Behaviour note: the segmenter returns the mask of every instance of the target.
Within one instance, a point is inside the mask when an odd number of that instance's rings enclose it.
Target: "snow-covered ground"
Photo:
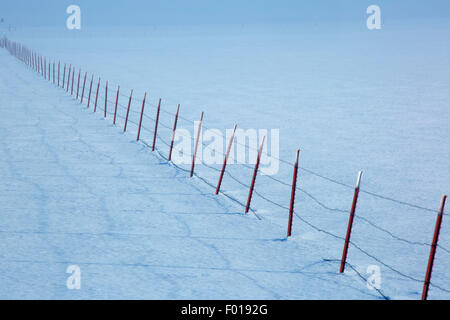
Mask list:
[[[84,107],[66,93],[47,82],[4,51],[0,52],[1,163],[2,191],[0,197],[2,212],[0,238],[1,298],[301,298],[373,299],[382,297],[412,299],[420,298],[436,213],[361,193],[352,237],[347,270],[343,276],[338,273],[343,240],[345,233],[357,170],[364,170],[362,189],[437,211],[441,195],[449,192],[449,70],[448,22],[429,24],[409,22],[374,32],[362,29],[285,25],[192,27],[87,29],[80,33],[51,29],[20,30],[9,36],[50,58],[70,63],[109,82],[112,101],[117,83],[121,85],[120,103],[126,106],[129,89],[134,88],[132,122],[138,122],[139,99],[148,91],[150,105],[145,114],[154,119],[156,101],[161,96],[163,109],[173,113],[180,102],[182,116],[195,121],[203,110],[207,128],[229,129],[235,123],[244,128],[280,129],[280,158],[292,162],[296,148],[302,148],[300,166],[348,185],[340,185],[301,169],[298,184],[306,193],[298,191],[292,239],[285,240],[287,211],[256,195],[251,203],[257,214],[243,215],[243,207],[223,196],[214,196],[211,186],[168,163],[141,142],[135,142],[136,125],[122,134],[124,109],[120,107],[118,125]],[[450,299],[450,220],[445,215],[434,268],[430,298]],[[289,203],[290,188],[265,176],[257,176],[256,192],[286,207]],[[82,271],[82,290],[67,290],[65,268],[75,263]],[[222,190],[244,203],[248,189],[225,176]],[[367,266],[379,265],[382,279],[380,292],[366,288]],[[229,165],[230,174],[249,185],[252,170],[239,165]],[[293,168],[283,162],[275,178],[290,184]],[[197,174],[215,184],[218,174],[214,170],[198,164]],[[153,119],[144,118],[143,142],[151,143]],[[162,112],[160,121],[171,126],[174,116]],[[161,138],[170,140],[170,129],[160,127]],[[193,130],[190,123],[181,119],[178,127]],[[167,147],[159,141],[160,152],[167,156]]]

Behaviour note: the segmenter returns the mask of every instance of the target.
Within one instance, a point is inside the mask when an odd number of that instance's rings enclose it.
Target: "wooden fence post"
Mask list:
[[[146,92],[145,92],[142,104],[141,112],[140,117],[138,129],[137,135],[137,139],[135,140],[139,141],[140,134],[142,122],[144,110],[146,97]]]
[[[127,111],[125,121],[124,128],[124,132],[126,132],[127,125],[129,113],[132,99],[133,89],[131,89],[129,100],[127,108]]]
[[[79,69],[78,77],[77,86],[76,96],[76,100],[78,100],[79,92],[80,79],[81,69]]]
[[[84,93],[86,80],[87,74],[87,72],[85,72],[85,76],[84,77],[82,90],[81,99],[81,103],[80,101],[81,105],[83,103]]]
[[[173,148],[174,141],[176,129],[178,116],[179,112],[180,104],[178,104],[177,107],[177,111],[175,117],[173,131],[171,141],[170,148],[169,152],[168,161],[171,161],[172,150]]]
[[[237,126],[236,124],[235,124],[232,135],[230,138],[227,149],[226,153],[221,171],[215,193],[216,195],[219,193],[220,189],[227,163],[232,144]]]
[[[70,83],[71,68],[71,64],[70,64],[68,72],[68,75],[66,88],[66,92],[68,92]]]
[[[445,205],[446,200],[447,196],[443,194],[441,201],[440,207],[437,218],[433,238],[427,268],[424,284],[422,295],[422,300],[427,300],[430,283],[435,256],[437,246],[440,232]]]
[[[116,97],[115,106],[114,112],[113,123],[114,125],[116,122],[116,116],[117,112],[118,102],[119,95],[120,85],[118,85]]]
[[[346,261],[351,235],[353,222],[358,198],[360,186],[362,171],[359,171],[358,173],[356,185],[354,191],[354,193],[352,205],[350,213],[348,225],[345,242],[342,257],[340,269],[340,273],[343,273],[345,269]]]
[[[159,120],[160,108],[161,103],[161,99],[160,97],[158,101],[157,112],[155,122],[154,134],[152,147],[152,151],[156,150],[155,149],[155,146],[157,134],[158,124]]]
[[[105,97],[104,112],[104,118],[108,117],[107,116],[107,102],[108,86],[108,81],[106,81],[105,92]]]
[[[65,80],[66,68],[66,64],[64,64],[63,78],[62,87],[64,89]]]
[[[72,70],[72,76],[71,91],[71,95],[73,95],[73,91],[74,79],[74,74],[75,66]]]
[[[300,150],[297,150],[296,155],[296,161],[295,159],[293,178],[291,193],[290,205],[289,214],[288,224],[287,237],[290,237],[292,233],[292,225],[294,208],[295,196],[297,179],[298,167],[299,156]]]
[[[190,177],[192,177],[194,172],[195,162],[198,146],[199,141],[200,137],[202,123],[204,112],[201,113],[200,121],[198,126],[196,138],[193,155],[191,168],[190,173]]]
[[[94,109],[94,113],[96,112],[97,102],[98,100],[98,96],[100,84],[101,79],[100,76],[98,82],[97,87],[95,101]]]
[[[89,92],[88,97],[87,108],[89,108],[90,103],[91,93],[93,81],[93,76],[95,75],[92,75],[91,78]]]
[[[259,149],[253,175],[251,184],[250,188],[247,202],[245,212],[247,214],[250,209],[251,200],[254,188],[256,178],[260,161],[261,156],[264,144],[265,138],[265,136],[264,136]]]

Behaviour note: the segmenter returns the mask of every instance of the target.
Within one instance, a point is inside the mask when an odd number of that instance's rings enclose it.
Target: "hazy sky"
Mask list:
[[[0,0],[0,17],[6,19],[4,23],[19,26],[44,26],[64,24],[67,17],[65,10],[69,4],[78,4],[81,8],[83,25],[149,25],[172,24],[206,24],[217,23],[222,24],[283,23],[297,23],[305,21],[352,21],[365,16],[365,9],[372,4],[380,5],[383,18],[389,20],[414,19],[450,19],[450,1],[446,0],[276,0],[164,0],[157,1],[151,0],[42,0]]]

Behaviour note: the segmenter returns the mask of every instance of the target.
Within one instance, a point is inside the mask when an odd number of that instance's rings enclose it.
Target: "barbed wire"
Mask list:
[[[383,195],[367,190],[360,188],[360,192],[367,194],[374,197],[388,201],[394,202],[398,204],[425,211],[430,212],[437,213],[437,210],[418,205]],[[299,165],[298,168],[303,171],[327,181],[342,186],[353,190],[354,186],[347,184],[330,177],[324,175],[312,170]],[[294,164],[290,162],[275,156],[269,156],[273,159],[291,167],[294,167]],[[236,140],[234,143],[254,151],[258,151],[258,148],[253,147],[246,144],[243,144]],[[189,119],[178,113],[178,118],[191,124],[195,124],[194,120]],[[274,178],[271,176],[266,176],[270,179],[278,183],[285,185],[290,185],[285,183],[278,179]],[[160,111],[175,117],[175,114],[161,107]],[[134,96],[132,96],[132,101],[138,102],[142,103],[142,101]],[[156,106],[153,104],[146,99],[145,105],[152,106]],[[119,92],[119,96],[120,95],[129,99],[129,97]],[[118,84],[109,83],[114,87],[118,87]],[[201,125],[207,130],[210,128],[203,124]],[[108,100],[109,103],[115,104],[115,101]],[[134,110],[131,112],[140,113]],[[168,128],[170,126],[164,125]],[[252,167],[247,166],[248,169]],[[206,145],[203,143],[204,146],[208,146]]]
[[[374,255],[362,248],[353,241],[349,241],[349,244],[368,257],[374,260],[392,271],[397,274],[407,279],[417,282],[422,283],[423,280],[415,278],[400,271],[394,267],[386,263]],[[318,227],[308,221],[302,217],[294,210],[293,212],[296,217],[300,220],[305,223],[312,228],[319,232],[327,234],[337,239],[344,241],[347,240],[343,237],[335,234]],[[281,208],[285,210],[289,210],[289,208],[278,203],[272,200],[258,192],[255,187],[254,194],[270,203]],[[430,282],[430,285],[446,293],[450,293],[450,290],[447,289]],[[202,180],[212,187],[215,188],[213,184],[202,178]],[[190,171],[175,165],[178,168],[186,172]],[[237,201],[241,206],[245,207],[244,203]],[[160,155],[164,157],[164,159],[168,161],[168,159],[166,158],[159,152]],[[169,145],[166,143],[167,147]],[[245,185],[243,186],[250,187]]]
[[[437,213],[437,210],[418,205],[386,196],[363,189],[365,188],[360,188],[360,192],[388,201],[394,202],[398,204],[408,206],[413,208],[435,213]],[[299,165],[298,168],[303,171],[315,176],[333,183],[350,189],[354,189],[354,186],[347,184],[330,177],[324,175]],[[271,156],[269,157],[293,168],[294,164],[290,162],[275,156]],[[258,148],[253,147],[246,144],[243,144],[236,140],[234,143],[257,152]],[[179,114],[178,118],[183,120],[191,124],[195,124],[194,120],[189,119]],[[172,112],[168,111],[161,107],[161,111],[172,116],[176,115]],[[276,179],[272,179],[272,180],[285,185],[290,185]],[[206,130],[211,129],[207,126],[202,123],[202,127],[206,129]],[[145,103],[151,105],[149,101]]]
[[[386,263],[351,240],[349,244],[363,254],[379,263],[398,275],[408,280],[422,283],[423,281],[407,274]],[[384,228],[379,226],[365,217],[356,214],[357,218],[362,220],[374,228],[389,235],[395,240],[404,242],[410,245],[430,246],[430,244],[423,242],[412,241],[398,236],[392,232]],[[361,192],[383,200],[394,202],[402,205],[429,212],[438,212],[435,210],[361,189]],[[304,218],[293,209],[294,216],[307,225],[318,232],[323,233],[341,241],[345,241],[345,238],[315,225]],[[309,192],[299,187],[295,188],[326,210],[343,213],[347,213],[347,210],[329,207]],[[299,166],[299,169],[333,183],[352,189],[355,187],[346,184],[334,179],[305,168]],[[283,210],[289,210],[289,208],[273,200],[262,194],[255,188],[254,194],[260,198]],[[186,172],[191,172],[179,166],[168,159],[158,147],[155,149],[160,157],[177,169]],[[118,97],[114,102],[100,94],[98,95],[106,102],[128,110],[129,109],[118,101]],[[243,202],[221,190],[220,193],[240,206],[245,207]],[[224,171],[230,178],[245,188],[251,187],[244,183],[227,171]],[[216,188],[215,184],[211,183],[205,178],[200,176],[194,171],[195,177],[199,179],[212,188]],[[271,176],[264,176],[285,186],[291,187],[290,184]],[[431,286],[449,294],[450,290],[442,287],[430,282]],[[115,115],[121,119],[126,120],[122,115],[107,110],[106,114],[111,115]],[[158,140],[168,147],[171,146],[157,133]],[[283,160],[273,156],[272,158],[293,167],[292,163]],[[201,164],[217,172],[222,171],[203,162]],[[195,124],[193,121],[178,114],[179,119]],[[261,220],[263,218],[257,214],[256,210],[249,208],[255,217]],[[100,103],[97,108],[105,113],[104,104]],[[347,263],[357,274],[364,279],[360,273],[354,267]],[[440,245],[438,247],[450,254],[450,250]],[[160,110],[173,116],[176,115],[162,108]],[[151,147],[145,140],[141,139],[141,142],[147,147]],[[143,116],[154,121],[156,120],[149,116],[144,114],[140,116]],[[142,126],[143,130],[154,133],[151,129],[146,128]],[[127,121],[138,126],[136,122],[129,119]],[[164,127],[171,129],[168,125],[158,122]],[[253,169],[253,167],[243,164],[246,168]],[[139,101],[137,98],[132,97],[132,100]],[[242,145],[249,149],[252,146]],[[137,110],[132,112],[140,114]],[[206,149],[208,146],[202,142]],[[385,297],[380,291],[378,293]],[[208,129],[204,124],[203,128]],[[237,140],[235,144],[240,144]],[[218,152],[224,156],[223,152]]]
[[[411,245],[426,246],[431,246],[431,244],[423,242],[419,242],[406,239],[396,235],[390,231],[384,228],[379,226],[367,218],[359,215],[360,214],[354,214],[358,219],[362,220],[374,228],[391,236],[393,239],[407,243]],[[295,188],[311,199],[321,207],[327,210],[347,214],[349,210],[344,210],[342,209],[329,207],[309,192],[298,186]],[[289,209],[267,198],[255,189],[254,193],[262,199],[281,208],[288,210]],[[228,171],[224,171],[225,174],[240,185],[246,188],[250,188],[249,185],[242,182]],[[292,185],[274,177],[265,175],[264,177],[277,182],[288,187],[292,187]],[[205,163],[206,162],[201,162],[200,164],[217,172],[221,172],[221,170]],[[168,129],[172,130],[171,126],[164,124],[160,119],[157,123]],[[151,120],[156,121],[154,117],[148,116],[144,111],[143,117]],[[450,250],[441,245],[437,246],[447,253],[450,253]],[[129,108],[117,101],[117,105],[126,110]],[[242,162],[243,167],[253,170],[254,168]],[[201,142],[205,149],[212,147],[203,142]],[[151,133],[155,131],[142,126],[143,129]],[[107,100],[108,103],[115,105],[116,101]],[[225,154],[218,150],[218,154],[225,156]],[[191,136],[188,137],[195,143],[195,139]],[[99,96],[104,101],[104,96],[100,94]],[[133,111],[140,116],[140,111]],[[128,121],[134,124],[139,125],[129,119]],[[100,105],[99,110],[105,111]],[[113,112],[107,112],[107,114],[113,115]],[[121,116],[117,115],[119,118],[126,119]],[[158,134],[157,136],[163,141],[163,140]],[[425,209],[427,208],[417,207],[420,209]],[[176,116],[169,112],[166,113]],[[390,199],[391,201],[395,201],[395,199]],[[192,153],[188,155],[192,157]],[[380,196],[375,194],[375,196],[380,197]],[[410,203],[405,205],[411,205]],[[179,119],[180,115],[178,115]]]

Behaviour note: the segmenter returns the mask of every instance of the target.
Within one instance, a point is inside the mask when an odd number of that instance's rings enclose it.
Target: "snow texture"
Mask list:
[[[89,299],[112,298],[187,299],[414,299],[420,298],[440,196],[449,191],[449,49],[449,42],[444,40],[448,24],[432,26],[391,25],[391,31],[339,30],[282,26],[192,28],[92,29],[76,34],[50,29],[20,30],[9,36],[46,56],[74,66],[88,72],[88,84],[94,71],[94,89],[99,75],[102,79],[97,113],[71,95],[44,79],[2,49],[0,53],[0,120],[1,154],[0,298]],[[276,176],[258,176],[252,208],[254,212],[244,216],[242,206],[223,195],[214,196],[214,189],[203,180],[216,184],[218,172],[199,163],[196,168],[199,177],[190,178],[188,173],[165,160],[176,104],[181,103],[181,116],[196,121],[204,110],[206,128],[231,129],[236,121],[241,128],[280,128],[280,158],[285,160]],[[450,219],[445,215],[429,298],[450,299]],[[356,172],[364,171],[346,272],[338,274]],[[252,168],[232,164],[226,170],[245,185],[224,176],[223,192],[245,203]],[[301,151],[293,237],[286,240],[287,210],[289,203],[292,161],[298,147]],[[150,150],[157,98],[163,98],[160,129],[156,153]],[[371,264],[381,267],[381,290],[366,288],[367,269]],[[81,267],[81,290],[67,290],[68,265]],[[145,91],[149,92],[141,142],[135,142],[141,100]],[[124,105],[133,86],[135,91],[128,131],[123,133]],[[117,84],[121,85],[118,123],[114,126],[111,121]],[[108,117],[103,119],[104,80],[109,80]],[[418,205],[414,207],[374,196],[370,192]],[[193,125],[181,118],[179,126],[193,131]],[[339,181],[335,183],[314,173]]]

